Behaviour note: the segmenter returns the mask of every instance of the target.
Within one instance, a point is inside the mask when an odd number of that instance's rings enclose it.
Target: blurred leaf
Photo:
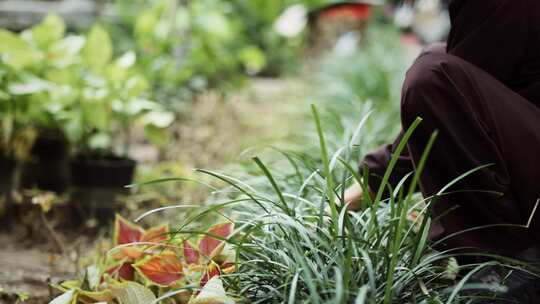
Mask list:
[[[235,302],[234,300],[227,296],[221,280],[218,276],[211,278],[207,283],[196,298],[189,302],[191,304],[234,304]]]
[[[452,257],[448,259],[447,264],[444,275],[445,278],[451,280],[456,280],[457,277],[459,273],[460,267],[456,258]]]
[[[99,102],[87,102],[82,105],[83,114],[85,118],[84,123],[87,125],[83,126],[90,130],[96,129],[103,132],[107,131],[110,121],[109,113],[107,107],[103,103]]]
[[[64,34],[65,34],[66,26],[62,18],[56,15],[48,15],[41,23],[37,25],[30,29],[32,40],[36,43],[39,48],[43,49],[47,49],[55,42],[63,38]]]
[[[154,29],[158,23],[159,15],[159,11],[155,8],[153,9],[144,11],[136,18],[135,25],[135,33],[138,35],[153,35]]]
[[[9,31],[0,28],[0,55],[3,61],[8,65],[16,69],[23,69],[38,64],[42,58],[42,54],[37,50],[32,47],[32,45],[15,34]]]
[[[83,50],[83,54],[86,61],[90,68],[99,69],[105,66],[111,60],[113,53],[112,43],[110,37],[108,33],[102,26],[98,25],[94,25],[91,29],[88,35],[86,43]]]
[[[241,62],[245,66],[247,74],[254,75],[260,72],[266,65],[266,57],[264,53],[258,48],[254,46],[250,46],[242,49],[239,54]]]
[[[49,304],[71,304],[72,302],[76,297],[75,290],[73,289],[71,289],[66,292],[52,300]]]
[[[153,144],[159,147],[166,147],[169,142],[170,137],[170,133],[165,130],[165,129],[154,126],[156,125],[151,124],[147,124],[144,128],[146,138]]]
[[[136,62],[136,56],[134,52],[132,51],[128,51],[122,56],[116,60],[116,64],[123,68],[127,69],[133,66]]]
[[[57,198],[55,194],[51,192],[44,192],[32,198],[32,204],[37,205],[40,207],[42,212],[44,213],[48,213],[51,209],[55,199]]]
[[[86,276],[89,287],[93,290],[99,285],[101,279],[100,272],[99,268],[95,265],[91,265],[86,268]]]
[[[117,298],[120,303],[125,304],[147,304],[152,303],[157,299],[151,290],[140,284],[133,282],[123,282],[125,283],[116,284],[111,288],[114,296]]]
[[[8,89],[10,94],[15,95],[21,95],[34,94],[52,89],[53,85],[48,82],[33,76],[28,75],[24,77],[22,82],[9,84]]]
[[[152,111],[144,115],[144,120],[145,124],[149,124],[155,126],[159,128],[166,128],[170,126],[174,121],[175,117],[173,113],[172,112],[164,111]]]
[[[5,91],[0,89],[0,100],[9,100],[10,96],[10,94],[9,94]]]
[[[86,41],[85,37],[76,35],[78,36],[69,36],[62,39],[56,42],[50,47],[48,56],[52,64],[60,68],[63,68],[67,66],[72,64],[79,63],[80,59],[79,55],[84,46]]]
[[[125,93],[127,96],[134,97],[138,97],[149,88],[149,84],[145,77],[144,76],[140,74],[136,74],[128,79],[125,85]]]
[[[202,14],[198,15],[198,23],[200,27],[204,30],[206,35],[211,35],[214,39],[217,38],[221,40],[228,40],[233,38],[233,32],[230,24],[227,18],[223,14],[222,12],[215,10],[210,10]]]
[[[89,147],[95,150],[106,149],[108,149],[111,145],[111,139],[109,135],[110,134],[100,132],[95,134],[91,136],[90,137],[88,141]]]

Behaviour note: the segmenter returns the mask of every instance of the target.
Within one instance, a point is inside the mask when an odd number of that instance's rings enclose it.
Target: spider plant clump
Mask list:
[[[433,135],[416,170],[403,179],[388,198],[383,198],[393,166],[414,130],[421,122],[420,117],[406,133],[383,179],[382,185],[373,198],[366,194],[364,198],[364,210],[357,213],[349,212],[343,204],[343,190],[352,182],[359,182],[368,194],[365,181],[369,178],[367,171],[359,174],[351,164],[351,156],[367,119],[363,119],[344,146],[331,154],[327,148],[324,127],[314,106],[313,110],[320,147],[320,156],[315,158],[303,154],[281,151],[286,165],[281,166],[275,163],[270,168],[257,156],[254,161],[261,175],[251,179],[239,179],[216,172],[199,170],[231,185],[225,193],[235,198],[210,207],[193,218],[201,219],[214,212],[221,214],[228,207],[236,223],[235,237],[227,242],[235,249],[238,268],[236,272],[224,276],[229,289],[248,303],[469,303],[477,297],[461,292],[469,287],[468,283],[472,274],[499,262],[490,262],[472,265],[458,265],[453,252],[437,252],[428,245],[428,234],[431,223],[430,207],[439,195],[445,195],[446,187],[436,196],[423,199],[414,193],[437,134]],[[475,284],[478,290],[504,291],[503,286],[496,284],[482,286]],[[334,203],[341,200],[341,206]],[[182,228],[176,231],[182,233]]]

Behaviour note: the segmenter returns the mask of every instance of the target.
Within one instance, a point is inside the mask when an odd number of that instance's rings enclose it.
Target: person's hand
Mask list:
[[[347,204],[349,210],[352,211],[357,211],[361,209],[362,207],[362,202],[364,193],[362,188],[360,184],[356,182],[354,184],[347,189],[346,190],[344,194],[344,198],[343,199],[345,204]]]
[[[343,200],[347,205],[348,211],[359,211],[362,207],[363,194],[363,190],[359,183],[356,182],[345,191]],[[336,199],[334,203],[338,206],[342,205],[340,199]],[[331,207],[327,205],[326,209],[326,213],[329,214],[331,213]]]

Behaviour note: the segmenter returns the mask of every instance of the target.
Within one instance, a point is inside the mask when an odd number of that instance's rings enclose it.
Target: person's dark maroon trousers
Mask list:
[[[469,176],[450,189],[462,192],[441,197],[434,203],[432,216],[441,218],[432,228],[432,234],[440,238],[475,227],[490,225],[526,225],[532,214],[533,218],[530,228],[501,226],[469,231],[447,239],[445,248],[468,248],[513,256],[527,248],[540,243],[540,209],[533,215],[534,206],[540,198],[540,0],[453,0],[450,6],[452,26],[446,50],[429,50],[420,55],[408,72],[403,88],[401,106],[403,128],[407,129],[417,116],[424,119],[413,135],[390,180],[390,184],[395,186],[407,173],[413,171],[432,133],[438,129],[439,134],[420,180],[420,187],[425,197],[433,196],[444,186],[462,174],[484,165],[494,164]],[[380,178],[386,170],[395,146],[402,139],[400,134],[394,144],[385,146],[365,157],[361,165],[369,169],[371,176],[369,182],[372,189],[378,189]],[[500,196],[479,191],[501,192]]]

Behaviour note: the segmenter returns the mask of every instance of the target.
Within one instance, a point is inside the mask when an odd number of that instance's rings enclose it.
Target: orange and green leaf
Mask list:
[[[234,263],[225,263],[220,265],[221,271],[221,272],[225,274],[229,274],[233,273],[236,269],[236,264]]]
[[[192,246],[188,240],[184,240],[183,245],[183,251],[185,260],[187,264],[197,264],[199,261],[199,252]]]
[[[160,243],[168,241],[169,237],[169,231],[170,233],[169,226],[167,225],[161,225],[159,226],[150,228],[144,232],[141,238],[141,242],[149,242]]]
[[[199,251],[202,255],[207,257],[212,258],[220,253],[223,248],[224,244],[224,240],[229,237],[233,230],[233,223],[223,223],[211,227],[208,231],[208,234],[203,237],[199,243]]]
[[[123,263],[111,267],[105,271],[108,274],[112,277],[115,278],[117,277],[123,280],[133,281],[135,278],[135,270],[132,265],[133,264],[129,263],[123,262]]]
[[[115,245],[119,245],[140,242],[144,233],[144,229],[128,221],[119,215],[116,215],[115,224],[114,237],[114,241]]]
[[[145,278],[150,282],[155,285],[168,287],[172,285],[183,278],[183,268],[179,258],[177,255],[171,252],[164,252],[164,253],[146,258],[134,265],[135,269]]]
[[[142,248],[135,246],[128,246],[130,247],[125,247],[116,249],[111,255],[113,259],[118,260],[124,260],[126,259],[131,261],[135,261],[139,259],[144,255],[144,251]]]

